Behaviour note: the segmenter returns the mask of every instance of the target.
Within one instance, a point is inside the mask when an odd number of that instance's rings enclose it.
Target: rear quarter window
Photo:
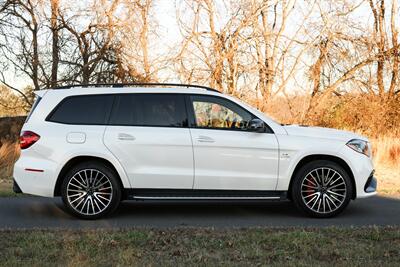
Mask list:
[[[47,119],[47,121],[69,124],[101,125],[105,125],[109,116],[114,96],[110,95],[83,95],[81,96],[73,96],[65,98],[50,114]]]

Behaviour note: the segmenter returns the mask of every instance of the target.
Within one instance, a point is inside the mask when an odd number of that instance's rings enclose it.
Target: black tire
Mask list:
[[[340,165],[334,162],[326,160],[317,160],[308,163],[301,167],[299,171],[295,174],[293,184],[291,190],[291,196],[295,206],[309,216],[319,218],[324,218],[333,217],[341,213],[348,205],[352,196],[353,189],[353,185],[349,175]],[[323,178],[321,177],[325,177],[324,182],[322,182]]]
[[[79,218],[89,220],[102,218],[111,214],[117,209],[121,201],[122,191],[122,187],[119,181],[118,176],[113,170],[99,162],[93,161],[88,161],[76,165],[71,168],[64,177],[61,189],[61,194],[63,202],[68,212]],[[81,211],[82,205],[88,204],[86,205]],[[86,176],[89,179],[82,178]],[[83,201],[83,203],[77,204]],[[85,181],[87,181],[87,186]]]

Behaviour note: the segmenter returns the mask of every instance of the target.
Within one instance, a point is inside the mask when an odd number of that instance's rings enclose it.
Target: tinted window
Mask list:
[[[137,94],[121,95],[117,96],[115,107],[110,120],[110,124],[117,125],[140,126],[178,127],[183,127],[187,126],[187,119],[184,99],[183,95],[175,94],[141,94]]]
[[[195,122],[197,127],[202,128],[227,129],[246,130],[249,122],[254,116],[250,113],[239,106],[235,104],[230,101],[220,98],[216,97],[204,96],[192,96],[192,100],[195,118]]]
[[[110,112],[113,99],[113,95],[92,95],[88,96],[77,96],[69,97],[64,100],[60,104],[51,115],[49,119],[50,121],[70,124],[78,124],[99,125],[106,124],[107,117]]]

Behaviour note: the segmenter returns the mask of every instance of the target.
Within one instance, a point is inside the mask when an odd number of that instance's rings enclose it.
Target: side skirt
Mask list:
[[[274,200],[278,201],[287,199],[287,191],[272,191],[250,190],[224,190],[184,189],[124,189],[125,199],[134,200],[241,200]]]

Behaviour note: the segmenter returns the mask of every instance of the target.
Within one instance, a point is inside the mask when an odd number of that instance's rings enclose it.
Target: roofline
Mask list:
[[[221,93],[217,90],[206,86],[190,84],[167,83],[113,83],[109,84],[105,83],[99,83],[97,84],[79,84],[62,86],[53,88],[54,89],[68,89],[82,87],[110,87],[114,88],[131,87],[142,87],[151,86],[164,87],[162,86],[169,87],[180,87],[205,89],[206,90]]]

